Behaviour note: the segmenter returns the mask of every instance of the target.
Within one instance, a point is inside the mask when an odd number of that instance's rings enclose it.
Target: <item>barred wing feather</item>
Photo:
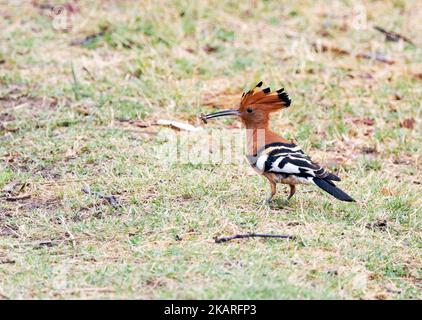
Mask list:
[[[308,180],[312,180],[312,178],[318,178],[330,181],[340,181],[340,178],[333,174],[328,172],[324,168],[312,161],[310,157],[305,154],[297,145],[277,142],[277,143],[268,144],[258,153],[257,168],[266,172],[286,174],[287,175],[293,175],[299,178],[303,178]]]

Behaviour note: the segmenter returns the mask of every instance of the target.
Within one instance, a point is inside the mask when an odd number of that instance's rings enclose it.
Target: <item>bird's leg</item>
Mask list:
[[[271,190],[270,195],[266,200],[265,202],[268,204],[270,204],[272,202],[272,198],[273,198],[276,192],[276,183],[273,181],[269,179],[268,179],[270,184]]]
[[[291,198],[292,198],[296,191],[296,186],[293,184],[289,184],[290,188],[290,193],[287,199],[288,202]]]

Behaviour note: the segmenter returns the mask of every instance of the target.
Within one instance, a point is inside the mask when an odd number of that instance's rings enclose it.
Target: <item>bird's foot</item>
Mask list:
[[[267,205],[271,205],[273,203],[273,199],[271,198],[266,198],[265,200],[257,202],[258,205],[263,205],[263,206]]]

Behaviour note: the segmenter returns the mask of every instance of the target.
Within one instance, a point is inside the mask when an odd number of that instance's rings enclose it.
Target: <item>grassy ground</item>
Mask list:
[[[422,9],[419,1],[368,1],[359,5],[352,1],[329,2],[323,1],[252,1],[241,4],[233,1],[69,1],[64,8],[70,20],[62,19],[54,1],[0,1],[0,191],[0,298],[198,298],[422,299],[421,236],[421,177]],[[201,165],[168,163],[152,151],[163,143],[160,126],[139,127],[161,118],[181,121],[202,127],[196,115],[239,99],[241,92],[261,79],[275,87],[285,86],[293,101],[292,107],[279,113],[272,122],[273,129],[296,141],[318,161],[343,177],[340,186],[358,200],[357,204],[342,203],[311,187],[301,187],[289,205],[282,205],[287,191],[281,186],[274,206],[259,205],[269,190],[265,180],[253,174],[247,164]],[[294,234],[298,240],[237,240],[222,244],[214,244],[214,236],[251,232]],[[372,28],[375,24],[408,36],[416,46],[403,42],[387,42],[382,34]],[[105,194],[114,194],[122,206],[114,209],[107,201],[81,191],[84,186]],[[212,122],[211,128],[239,128],[239,122],[230,119]],[[373,52],[394,64],[356,56]],[[101,33],[80,45],[86,36]],[[183,133],[169,129],[175,137]]]

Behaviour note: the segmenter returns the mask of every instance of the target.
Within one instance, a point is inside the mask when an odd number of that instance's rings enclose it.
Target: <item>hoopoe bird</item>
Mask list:
[[[251,90],[243,94],[238,108],[225,110],[205,115],[200,115],[205,124],[210,119],[226,116],[238,116],[247,130],[246,140],[247,146],[247,160],[256,171],[268,179],[271,189],[270,195],[266,202],[270,203],[275,195],[277,183],[290,185],[290,192],[287,200],[290,200],[295,193],[297,184],[314,184],[339,200],[351,202],[355,200],[335,185],[333,181],[341,181],[338,176],[329,172],[313,161],[295,144],[283,138],[269,129],[269,118],[271,113],[291,106],[291,100],[283,88],[272,92],[270,88],[261,89],[263,83],[261,81]]]

